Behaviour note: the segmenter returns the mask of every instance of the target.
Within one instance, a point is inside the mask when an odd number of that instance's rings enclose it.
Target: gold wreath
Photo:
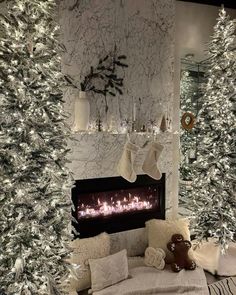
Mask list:
[[[181,123],[182,127],[186,130],[191,130],[194,126],[195,122],[195,118],[193,114],[189,112],[185,112],[187,113],[184,113],[181,119]],[[186,119],[189,118],[190,118],[189,123],[186,123]]]

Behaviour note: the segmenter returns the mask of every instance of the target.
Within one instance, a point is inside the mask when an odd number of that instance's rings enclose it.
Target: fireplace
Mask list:
[[[144,227],[147,220],[154,218],[165,219],[165,173],[160,180],[155,180],[146,175],[138,175],[137,180],[133,183],[129,183],[121,177],[99,178],[95,179],[77,180],[72,190],[72,199],[75,210],[71,213],[77,222],[72,221],[73,225],[80,234],[80,238],[90,237],[98,234],[102,232],[112,233],[137,228]]]

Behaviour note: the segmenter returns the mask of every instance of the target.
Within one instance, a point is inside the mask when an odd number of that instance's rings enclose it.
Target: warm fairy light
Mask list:
[[[70,235],[71,231],[68,227],[70,212],[69,189],[71,185],[70,174],[66,166],[68,151],[67,143],[70,135],[70,131],[63,116],[64,112],[63,91],[63,80],[59,58],[61,47],[58,39],[54,32],[57,25],[54,18],[55,6],[55,0],[15,0],[6,2],[7,8],[0,20],[0,26],[3,32],[0,37],[0,52],[1,92],[0,96],[2,125],[0,130],[1,140],[0,151],[4,165],[1,165],[2,170],[0,174],[1,190],[1,204],[4,209],[1,213],[1,248],[0,263],[1,267],[0,284],[0,293],[19,294],[23,292],[29,294],[34,291],[39,295],[48,294],[47,290],[51,290],[58,295],[62,289],[56,285],[62,283],[67,276],[67,271],[63,258],[68,256],[70,251],[66,246],[71,239]],[[11,259],[11,268],[8,260],[9,254]],[[52,31],[55,38],[50,37]],[[41,38],[46,35],[51,38]],[[15,226],[9,226],[13,221]]]

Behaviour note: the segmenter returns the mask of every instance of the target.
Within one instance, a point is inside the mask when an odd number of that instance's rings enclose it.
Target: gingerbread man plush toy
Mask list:
[[[174,272],[178,272],[182,270],[182,269],[193,270],[196,268],[196,264],[193,260],[189,258],[188,253],[188,252],[191,247],[191,245],[190,241],[184,240],[183,236],[180,234],[174,234],[171,239],[171,240],[172,241],[167,244],[167,248],[172,252],[175,258],[175,262],[171,264],[171,267]]]

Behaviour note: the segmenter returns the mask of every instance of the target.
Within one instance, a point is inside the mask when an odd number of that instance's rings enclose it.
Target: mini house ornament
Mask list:
[[[166,117],[164,114],[161,121],[160,130],[163,132],[167,131],[167,128]]]

